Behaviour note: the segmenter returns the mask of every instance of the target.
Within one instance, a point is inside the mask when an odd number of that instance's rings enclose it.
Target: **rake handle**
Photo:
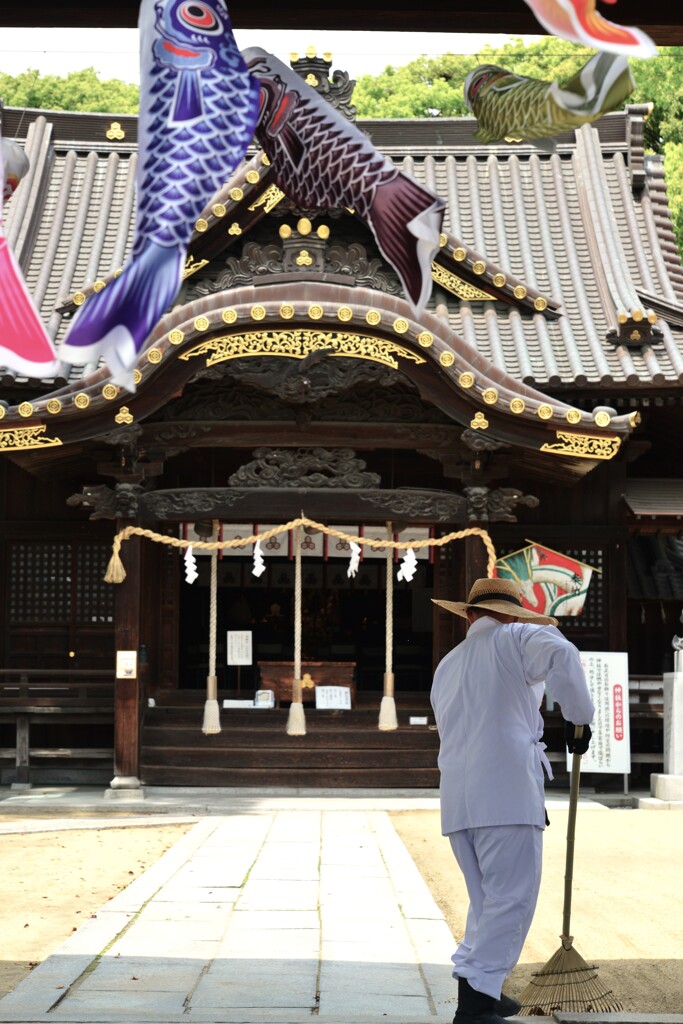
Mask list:
[[[570,926],[575,835],[576,820],[580,780],[581,753],[574,753],[572,757],[569,807],[567,829],[567,841],[562,931],[562,938],[571,939],[570,932]],[[583,725],[575,725],[574,738],[579,740],[582,736],[584,729]]]

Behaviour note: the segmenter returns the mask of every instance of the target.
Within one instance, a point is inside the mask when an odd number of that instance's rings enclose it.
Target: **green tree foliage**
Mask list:
[[[497,64],[515,73],[543,80],[565,82],[596,52],[552,36],[547,36],[527,46],[520,38],[512,39],[501,48],[495,49],[487,45],[473,55],[448,54],[432,58],[422,57],[400,68],[389,66],[378,76],[361,76],[357,82],[353,97],[359,118],[456,117],[467,115],[463,94],[463,84],[468,73],[480,64]],[[663,155],[668,194],[679,245],[683,250],[683,47],[660,47],[657,55],[651,59],[630,61],[637,87],[626,103],[653,104],[653,110],[646,123],[646,145],[649,152]]]
[[[125,83],[117,79],[100,81],[94,68],[73,72],[64,77],[52,75],[41,76],[39,70],[31,69],[16,76],[0,74],[0,95],[6,106],[37,108],[41,109],[115,113],[120,114],[137,114],[139,106],[139,89],[137,85]]]

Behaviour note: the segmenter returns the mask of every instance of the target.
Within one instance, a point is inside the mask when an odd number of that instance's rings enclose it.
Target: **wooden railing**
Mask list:
[[[65,726],[79,724],[114,724],[114,670],[40,669],[0,669],[0,723],[14,723],[14,747],[0,748],[0,758],[14,758],[15,766],[14,785],[31,785],[31,758],[105,759],[113,756],[113,748],[77,747],[62,745],[31,747],[31,725],[36,723]]]

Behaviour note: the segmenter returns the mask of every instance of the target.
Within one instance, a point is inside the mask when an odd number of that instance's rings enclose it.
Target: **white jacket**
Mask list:
[[[554,627],[515,622],[506,625],[489,616],[478,618],[469,628],[467,637],[438,664],[430,696],[440,737],[441,817],[443,835],[462,829],[492,825],[528,824],[545,827],[543,764],[549,769],[542,741],[543,720],[539,710],[545,680],[565,719],[577,724],[590,724],[594,711],[577,648]]]

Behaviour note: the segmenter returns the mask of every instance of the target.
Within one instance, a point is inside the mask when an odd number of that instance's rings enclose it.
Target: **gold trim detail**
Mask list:
[[[137,367],[134,371],[133,376],[134,383],[137,385],[142,381],[142,373]]]
[[[459,385],[464,389],[468,389],[474,386],[475,378],[473,374],[468,372],[465,372],[460,374],[458,381]]]
[[[159,349],[155,348],[150,348],[147,353],[147,359],[150,364],[157,364],[161,362],[162,358],[162,353]]]
[[[634,308],[632,312],[632,319],[638,323],[642,321],[644,317],[644,311],[640,308]]]
[[[378,325],[381,321],[381,315],[378,311],[374,310],[368,310],[365,317],[366,321],[370,326],[374,326]]]
[[[134,417],[130,412],[128,406],[123,406],[115,417],[115,422],[120,425],[130,425],[134,421]]]
[[[208,223],[204,218],[199,218],[196,222],[195,227],[196,231],[200,233],[205,232],[208,228]]]
[[[312,230],[312,223],[309,218],[303,217],[298,220],[297,225],[297,230],[300,235],[305,236],[309,235]]]
[[[113,275],[115,279],[119,277],[123,272],[124,267],[121,267],[116,270]]]
[[[284,224],[280,226],[278,233],[280,238],[284,240],[288,239],[292,236],[293,232],[291,226],[287,224]]]
[[[242,235],[242,229],[238,222],[233,222],[228,230],[228,234],[236,237]]]
[[[509,406],[512,413],[516,415],[520,415],[524,412],[526,408],[526,402],[518,396],[510,401]]]
[[[566,413],[565,417],[568,423],[572,425],[578,424],[581,420],[581,414],[579,410],[573,409],[569,409]]]
[[[598,427],[603,428],[608,427],[611,421],[611,415],[605,411],[601,411],[596,413],[594,417],[594,421]]]
[[[122,141],[125,137],[125,132],[122,128],[120,122],[114,120],[105,134],[107,139],[111,141]]]
[[[505,287],[506,282],[506,278],[505,274],[501,273],[496,273],[493,278],[493,283],[496,287],[501,288]]]
[[[308,317],[314,320],[318,320],[322,318],[324,313],[323,307],[317,304],[311,305],[308,309]]]
[[[514,297],[520,300],[526,298],[527,290],[525,286],[521,285],[518,285],[514,288],[513,293]]]
[[[392,341],[343,331],[300,329],[284,329],[249,332],[208,339],[180,355],[180,359],[186,360],[197,357],[206,357],[207,367],[234,359],[249,357],[283,357],[303,359],[311,353],[323,349],[331,349],[330,357],[352,358],[375,362],[398,370],[401,359],[417,365],[427,362],[421,356]]]
[[[484,430],[488,428],[489,423],[485,416],[483,412],[478,411],[470,422],[470,427],[473,429],[480,429]]]
[[[295,260],[297,266],[305,266],[310,267],[314,263],[313,259],[308,251],[302,248]]]
[[[418,335],[418,342],[421,347],[428,348],[432,346],[434,340],[433,335],[429,332],[424,331]]]
[[[272,184],[258,196],[252,204],[248,207],[249,211],[254,211],[261,206],[265,206],[264,213],[268,213],[284,198],[285,193],[274,184]],[[267,160],[264,153],[264,162]]]
[[[208,329],[210,325],[210,320],[205,316],[197,316],[194,321],[194,326],[195,330],[200,331],[204,331]]]
[[[441,232],[439,239],[439,244],[440,248],[444,248],[447,244],[448,242],[448,238],[446,234],[442,233]]]
[[[6,411],[4,406],[0,405],[0,420],[4,419],[6,414]]]
[[[316,233],[319,238],[324,241],[328,240],[331,234],[330,227],[327,225],[323,224],[318,226]]]
[[[212,208],[212,212],[216,218],[220,218],[224,217],[227,211],[226,206],[222,203],[216,203]]]
[[[483,391],[482,396],[483,401],[487,404],[492,405],[496,404],[498,400],[498,393],[497,389],[493,388],[489,388]]]
[[[85,303],[86,299],[86,295],[81,291],[74,293],[73,300],[74,305],[79,307]]]
[[[119,390],[117,386],[111,383],[103,386],[102,393],[103,397],[107,400],[113,400],[117,398]]]
[[[94,282],[93,287],[93,292],[97,293],[101,292],[106,286],[106,281],[99,279]]]
[[[48,401],[46,407],[49,414],[55,415],[61,412],[62,408],[62,403],[59,399],[53,398]]]
[[[618,452],[621,442],[619,437],[604,437],[558,431],[556,435],[558,440],[554,443],[546,443],[541,446],[540,451],[559,455],[600,460],[610,460]]]
[[[486,265],[484,261],[478,260],[472,265],[472,269],[475,274],[480,275],[484,274],[486,270]]]
[[[656,324],[658,321],[658,315],[653,311],[649,311],[647,318],[648,322],[652,325]]]
[[[173,345],[178,345],[182,343],[185,336],[183,331],[179,329],[175,329],[169,332],[168,337],[169,343]]]
[[[266,153],[262,153],[260,159],[261,159],[261,163],[265,166],[270,166],[271,164],[269,158]]]
[[[541,404],[537,410],[537,414],[541,419],[546,420],[552,418],[553,414],[553,409],[550,405],[546,404]]]
[[[435,282],[445,288],[457,297],[464,300],[479,300],[492,301],[494,297],[462,279],[437,263],[435,261],[432,265],[432,277]]]
[[[351,320],[353,316],[353,310],[348,306],[340,306],[337,312],[338,319],[342,322],[347,322]]]
[[[399,318],[394,321],[393,328],[396,333],[401,334],[405,334],[409,329],[409,325],[408,321],[402,318]]]
[[[259,321],[263,320],[266,316],[266,308],[261,305],[254,305],[251,310],[251,316],[253,320]]]
[[[183,272],[183,281],[202,269],[209,263],[208,259],[195,260],[194,255],[189,255],[186,260],[185,266]]]
[[[629,416],[629,422],[632,427],[637,427],[641,423],[642,419],[640,412],[634,410]]]
[[[284,319],[288,320],[294,317],[295,311],[294,306],[290,304],[283,304],[280,308],[280,316]]]
[[[319,85],[319,81],[317,77],[313,73],[309,73],[305,78],[305,82],[309,85],[313,87],[317,87]]]
[[[547,300],[539,295],[534,301],[534,309],[539,312],[543,311],[547,308],[548,304]]]
[[[28,418],[32,416],[34,411],[34,406],[29,402],[24,402],[19,405],[18,410],[19,415],[24,418]]]
[[[223,310],[222,317],[223,321],[227,324],[231,324],[235,323],[238,317],[236,311],[232,308],[228,308]]]
[[[245,174],[246,181],[250,184],[257,184],[260,180],[260,176],[257,171],[252,169]]]
[[[85,393],[81,392],[75,396],[74,401],[74,405],[80,410],[84,410],[88,408],[90,404],[90,397]]]
[[[452,256],[455,261],[460,262],[464,261],[466,259],[467,253],[465,249],[461,247],[457,247],[453,252]]]
[[[242,189],[238,187],[231,189],[229,194],[231,201],[238,202],[242,200],[244,196],[244,193]]]
[[[47,428],[43,425],[28,427],[16,427],[0,431],[0,451],[23,450],[61,446],[61,439],[42,436]]]
[[[443,367],[448,368],[452,366],[455,361],[455,357],[452,352],[447,351],[441,353],[439,357],[439,362]]]

